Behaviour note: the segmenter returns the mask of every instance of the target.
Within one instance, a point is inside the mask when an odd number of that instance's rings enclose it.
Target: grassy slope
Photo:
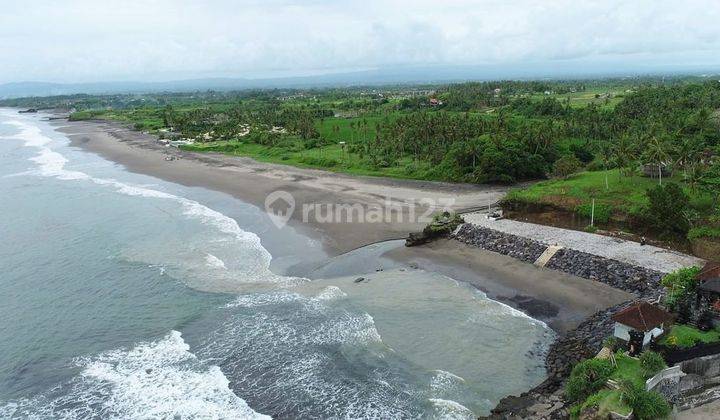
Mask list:
[[[641,387],[645,387],[645,379],[642,372],[639,360],[625,355],[616,356],[617,367],[611,378],[617,381],[624,380],[628,380]]]
[[[658,180],[640,176],[623,176],[618,169],[608,171],[584,172],[573,175],[566,179],[555,179],[543,181],[524,189],[512,190],[506,199],[520,203],[539,204],[548,204],[567,211],[574,211],[578,205],[589,204],[594,197],[597,205],[610,206],[615,216],[625,216],[646,203],[646,190],[654,187],[658,184]],[[692,204],[697,207],[705,206],[708,197],[695,193],[686,188],[686,192],[690,195]],[[684,184],[680,175],[663,181]]]

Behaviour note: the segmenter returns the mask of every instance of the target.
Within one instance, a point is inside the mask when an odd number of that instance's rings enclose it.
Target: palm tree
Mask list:
[[[662,185],[662,168],[664,164],[669,158],[669,146],[666,141],[661,140],[656,136],[651,136],[645,144],[645,150],[644,157],[650,162],[657,164],[659,176],[659,184]]]
[[[702,182],[704,177],[704,169],[702,165],[698,163],[694,163],[689,167],[689,171],[685,169],[684,179],[688,186],[690,187],[691,191],[696,192],[699,186]]]
[[[636,142],[629,135],[624,135],[619,138],[612,151],[614,159],[615,159],[621,169],[621,172],[628,169],[636,160],[638,156]],[[626,171],[625,173],[626,177],[629,171]]]

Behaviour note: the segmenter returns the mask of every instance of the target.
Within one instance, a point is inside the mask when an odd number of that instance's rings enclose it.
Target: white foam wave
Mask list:
[[[262,245],[260,239],[256,234],[241,229],[235,220],[196,201],[172,194],[141,186],[128,184],[113,179],[95,178],[83,172],[64,169],[68,161],[62,154],[50,149],[51,138],[47,137],[38,126],[15,119],[8,122],[18,128],[20,132],[11,136],[23,141],[26,146],[39,149],[38,155],[30,159],[40,167],[36,173],[41,176],[57,178],[63,180],[84,180],[112,188],[117,192],[124,195],[160,199],[171,200],[181,205],[183,215],[188,218],[210,226],[229,236],[228,240],[234,240],[242,243],[245,248],[253,250],[253,264],[244,266],[239,280],[246,282],[276,283],[286,285],[297,284],[305,279],[291,278],[276,275],[269,269],[272,256]],[[213,264],[219,262],[214,259],[205,261]]]
[[[206,260],[207,265],[210,267],[222,269],[227,269],[227,268],[224,262],[220,259],[214,255],[207,253],[205,258]]]
[[[436,410],[437,417],[442,419],[463,420],[476,418],[473,412],[462,405],[454,401],[436,398],[431,398],[430,401]]]
[[[249,308],[291,302],[301,299],[301,295],[294,293],[283,291],[279,291],[277,292],[241,295],[224,306],[228,308],[237,307],[245,307]]]
[[[434,370],[435,374],[431,381],[430,387],[434,394],[444,393],[451,391],[458,386],[465,383],[465,379],[459,376],[449,372],[441,370]]]
[[[316,299],[326,301],[344,298],[348,295],[337,286],[328,286],[321,290],[320,292],[316,297]]]
[[[486,304],[482,312],[473,314],[468,318],[468,322],[476,322],[480,319],[484,319],[489,315],[496,314],[500,317],[512,316],[513,317],[527,319],[530,323],[541,327],[544,329],[550,329],[546,323],[530,316],[522,311],[500,301],[489,298],[484,292],[474,289],[473,292],[473,299]]]
[[[255,412],[229,388],[229,382],[218,366],[207,366],[196,358],[177,331],[173,331],[162,339],[154,342],[140,344],[129,350],[119,350],[111,351],[89,359],[82,359],[78,361],[84,371],[74,379],[69,393],[57,399],[48,401],[41,398],[13,402],[0,409],[0,414],[33,418],[79,418],[146,419],[150,418],[269,419],[269,417]]]

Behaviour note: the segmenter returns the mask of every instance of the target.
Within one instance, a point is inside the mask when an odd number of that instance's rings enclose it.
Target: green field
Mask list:
[[[566,179],[554,179],[538,182],[526,188],[512,190],[505,199],[509,202],[550,205],[566,211],[575,212],[580,205],[589,205],[595,198],[596,210],[604,206],[610,210],[614,217],[622,218],[636,211],[647,203],[646,191],[658,185],[659,180],[637,175],[623,175],[619,169],[613,169],[608,171],[587,171],[572,175]],[[681,175],[677,175],[672,178],[664,179],[664,183],[673,182],[684,185],[684,189],[691,198],[691,204],[699,210],[705,212],[712,203],[711,197],[707,194],[694,191],[686,186]]]
[[[306,150],[293,150],[286,148],[275,148],[253,143],[244,143],[239,141],[198,143],[181,147],[185,150],[204,152],[217,152],[233,156],[240,156],[249,157],[262,162],[291,165],[304,168],[320,169],[357,175],[368,176],[378,176],[405,179],[420,179],[433,180],[429,174],[429,165],[422,163],[416,163],[409,160],[405,161],[403,165],[381,168],[371,166],[361,159],[357,153],[351,153],[344,149],[338,144],[333,144]]]

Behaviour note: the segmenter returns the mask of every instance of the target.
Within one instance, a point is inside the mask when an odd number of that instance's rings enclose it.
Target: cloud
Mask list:
[[[470,65],[552,62],[558,60],[649,60],[655,63],[675,63],[679,56],[705,64],[719,64],[711,58],[720,56],[720,4],[715,0],[633,0],[575,1],[565,0],[428,0],[404,1],[390,0],[240,1],[218,0],[144,0],[106,1],[72,0],[58,1],[36,0],[30,3],[16,2],[4,4],[0,19],[0,81],[32,80],[85,81],[116,79],[163,79],[185,77],[234,76],[258,76],[401,65],[455,64]]]

